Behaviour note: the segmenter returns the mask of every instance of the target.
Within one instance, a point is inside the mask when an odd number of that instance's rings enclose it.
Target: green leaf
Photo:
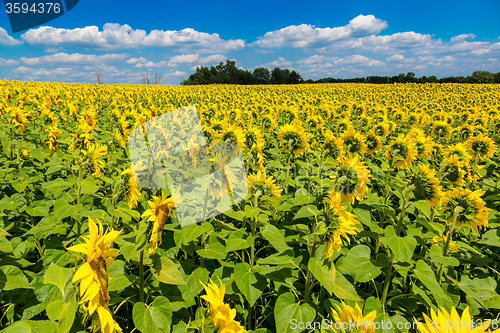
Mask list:
[[[41,184],[41,187],[49,192],[54,193],[59,193],[66,189],[70,187],[72,183],[70,181],[62,179],[63,178],[57,178],[57,179],[44,183]]]
[[[260,264],[283,265],[298,266],[302,259],[302,256],[298,256],[296,257],[294,252],[292,251],[294,250],[288,250],[283,252],[274,254],[269,256],[265,258],[258,258],[257,261]]]
[[[66,286],[71,279],[73,275],[72,269],[66,268],[62,268],[53,263],[51,263],[47,269],[44,276],[44,284],[50,284],[54,285],[59,288],[64,296],[66,287]]]
[[[347,272],[353,275],[355,283],[360,282],[368,282],[375,278],[381,274],[381,268],[374,265],[371,261],[371,251],[369,247],[365,245],[357,245],[350,250],[347,254],[342,263],[339,269]]]
[[[282,252],[291,249],[287,244],[285,240],[283,235],[280,233],[279,229],[274,226],[275,225],[267,224],[264,228],[264,230],[260,232],[264,238],[269,241],[269,242],[277,251]]]
[[[185,226],[182,227],[182,237],[181,242],[186,245],[190,242],[196,239],[200,236],[205,233],[213,230],[213,229],[212,225],[208,222],[204,222],[200,224],[193,224]]]
[[[243,221],[243,220],[245,216],[245,212],[241,211],[235,211],[231,210],[224,213],[224,214],[238,221]]]
[[[425,217],[427,217],[430,221],[431,213],[431,207],[427,201],[423,200],[420,200],[413,203],[413,204],[419,211],[423,213]]]
[[[295,302],[295,296],[291,293],[284,293],[278,297],[275,307],[274,312],[276,323],[276,331],[282,333],[292,333],[302,332],[304,328],[299,329],[299,323],[306,325],[307,322],[313,322],[316,316],[315,310],[308,304],[300,304]]]
[[[109,273],[112,279],[108,282],[108,291],[122,291],[133,283],[133,278],[125,274],[125,268],[126,262],[119,260],[114,260],[108,269],[108,273]]]
[[[23,321],[19,321],[12,324],[12,325],[1,331],[0,332],[1,333],[30,333],[32,332],[31,327],[27,322]]]
[[[197,254],[202,257],[204,258],[213,259],[223,260],[227,257],[226,256],[225,246],[220,243],[214,243],[209,245],[206,249],[200,249],[196,250]]]
[[[162,256],[163,257],[155,257],[154,262],[153,260],[154,267],[152,271],[153,275],[161,282],[167,284],[177,285],[181,285],[185,284],[182,274],[179,270],[177,266],[170,258]]]
[[[396,261],[405,262],[410,262],[412,258],[417,243],[414,237],[410,236],[400,237],[396,235],[393,235],[386,238],[384,236],[383,242],[388,245],[391,250],[393,251]]]
[[[168,299],[162,296],[157,296],[150,306],[140,302],[134,304],[132,313],[133,321],[139,331],[143,333],[169,333],[171,329],[172,319],[172,311]]]
[[[32,288],[23,272],[19,268],[15,266],[10,265],[0,266],[0,270],[4,273],[0,275],[0,289],[5,291],[22,288],[25,289],[32,289]]]
[[[76,299],[74,294],[68,303],[61,300],[56,300],[51,302],[47,307],[46,311],[48,316],[51,321],[58,321],[57,333],[63,333],[68,332],[71,328],[75,319],[76,307]]]
[[[80,204],[76,205],[72,205],[69,203],[64,199],[58,199],[54,204],[54,212],[53,210],[54,215],[57,219],[61,220],[69,216],[75,216],[77,212],[81,211],[83,206]]]
[[[308,264],[308,268],[313,275],[330,294],[331,296],[335,290],[335,284],[336,270],[334,265],[331,263],[329,268],[327,264],[318,262],[316,258],[310,257]]]
[[[248,263],[237,263],[234,269],[234,279],[236,284],[247,300],[250,304],[250,306],[253,306],[262,293],[267,287],[266,279],[259,274],[255,274]]]
[[[295,214],[294,219],[305,218],[314,216],[318,216],[321,212],[318,210],[316,206],[312,205],[308,205],[300,208],[298,212]]]
[[[248,235],[243,229],[238,229],[230,234],[226,242],[225,252],[227,253],[228,252],[235,251],[247,248],[251,246],[252,244],[253,237]]]
[[[96,180],[92,177],[89,177],[81,181],[81,194],[88,194],[92,195],[96,193],[99,189],[99,185],[98,185]]]
[[[422,283],[426,288],[430,290],[439,307],[450,308],[453,306],[453,302],[448,295],[446,295],[435,278],[434,272],[423,260],[419,260],[416,264],[416,267],[414,268],[414,272],[416,276]]]
[[[26,211],[29,215],[34,216],[46,216],[49,212],[49,202],[45,201],[35,201],[31,203],[31,205],[26,208]]]
[[[497,296],[496,290],[497,284],[495,280],[491,277],[483,278],[485,279],[477,278],[471,279],[467,276],[462,276],[461,281],[457,285],[460,289],[466,293],[468,297],[475,299],[481,306],[485,306],[485,301],[493,297]]]
[[[19,193],[23,192],[24,190],[28,185],[28,180],[24,180],[16,179],[11,184],[14,189]]]

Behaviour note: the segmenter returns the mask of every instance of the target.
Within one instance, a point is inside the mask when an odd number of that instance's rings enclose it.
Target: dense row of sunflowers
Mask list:
[[[500,287],[497,283],[500,276],[500,180],[499,173],[500,89],[497,85],[418,84],[392,85],[333,84],[282,86],[151,86],[56,84],[1,81],[0,86],[0,185],[0,328],[10,331],[105,332],[254,332],[347,331],[340,323],[355,322],[357,332],[474,332],[500,331]],[[245,179],[228,167],[228,157],[213,153],[213,167],[223,170],[227,184],[212,183],[206,198],[214,207],[234,184],[247,183],[249,192],[245,200],[223,214],[203,222],[180,227],[174,204],[186,199],[168,189],[142,189],[136,172],[147,167],[147,161],[131,164],[127,144],[132,131],[165,112],[195,104],[207,143],[226,141],[238,146],[245,160]],[[198,152],[195,141],[189,141],[189,159],[196,168]],[[375,324],[385,321],[392,324],[380,330]]]

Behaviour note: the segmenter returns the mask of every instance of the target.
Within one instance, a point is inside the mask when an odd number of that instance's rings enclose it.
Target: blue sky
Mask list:
[[[251,70],[259,66],[296,69],[304,78],[338,77],[345,78],[372,75],[395,75],[412,71],[418,76],[427,75],[447,76],[454,75],[469,75],[476,70],[500,71],[500,0],[460,1],[420,1],[416,2],[384,0],[374,1],[248,1],[149,1],[81,0],[75,8],[61,17],[29,30],[13,33],[5,12],[0,10],[0,79],[95,83],[95,68],[101,71],[104,83],[140,83],[141,71],[164,73],[164,83],[176,84],[193,73],[197,66],[211,66],[227,59],[235,59],[239,67]]]

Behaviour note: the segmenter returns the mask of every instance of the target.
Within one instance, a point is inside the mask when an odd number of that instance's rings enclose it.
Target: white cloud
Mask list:
[[[445,56],[441,58],[440,57],[439,61],[444,62],[451,62],[456,61],[456,58],[452,56]]]
[[[7,31],[3,28],[0,27],[0,45],[10,46],[14,46],[22,44],[23,42],[12,37],[8,35]]]
[[[278,57],[278,59],[274,61],[267,64],[265,65],[268,67],[288,67],[292,65],[292,63],[291,61],[287,61],[284,57]]]
[[[199,54],[183,54],[185,55],[180,55],[170,58],[169,63],[172,64],[187,64],[196,62],[199,58]]]
[[[200,63],[205,64],[213,64],[223,62],[227,59],[226,56],[225,56],[221,54],[215,54],[205,57],[203,57],[199,59]]]
[[[471,53],[475,55],[480,55],[485,54],[491,52],[491,49],[483,48],[481,49],[477,49],[472,51]]]
[[[12,69],[12,73],[21,74],[28,74],[30,78],[31,77],[58,76],[65,76],[71,73],[73,68],[67,67],[51,69],[39,68],[35,69],[26,67],[24,65],[13,70]]]
[[[453,42],[461,42],[468,38],[473,39],[477,36],[472,33],[468,33],[470,34],[462,34],[455,36],[450,39],[452,43]]]
[[[167,75],[178,77],[179,76],[185,76],[189,73],[182,71],[175,71],[172,73],[168,73]]]
[[[142,63],[146,63],[149,61],[146,58],[142,57],[137,58],[133,57],[126,61],[127,64],[133,64]]]
[[[153,30],[149,34],[145,31],[139,29],[135,30],[126,24],[122,25],[114,23],[106,23],[101,31],[97,26],[88,26],[83,28],[69,29],[65,29],[43,26],[36,29],[32,29],[23,34],[21,37],[24,41],[32,45],[40,47],[51,48],[57,46],[78,47],[107,50],[130,49],[136,49],[148,47],[159,47],[170,48],[178,50],[188,50],[195,49],[201,52],[205,52],[225,50],[236,50],[241,49],[245,46],[245,42],[240,39],[224,40],[216,33],[212,34],[201,32],[188,28],[179,31],[173,30]]]
[[[5,67],[18,65],[19,63],[19,61],[12,59],[8,59],[0,58],[0,67]]]
[[[121,61],[128,55],[124,54],[110,54],[98,55],[74,53],[73,54],[63,53],[57,53],[50,55],[45,55],[41,57],[29,58],[25,57],[21,57],[20,60],[23,64],[30,65],[57,64],[57,65],[64,64],[76,64],[80,65],[89,64],[99,64],[107,62]]]
[[[405,56],[400,54],[397,54],[393,55],[389,57],[387,57],[386,61],[391,62],[396,62],[403,61],[405,57],[403,57]]]
[[[329,45],[336,41],[350,37],[358,37],[376,34],[388,27],[387,22],[379,19],[372,15],[360,15],[350,21],[348,25],[339,27],[329,28],[317,28],[310,24],[292,25],[278,30],[267,32],[264,36],[258,37],[258,40],[253,44],[262,47],[285,47],[287,46],[300,48],[309,47],[316,48]]]

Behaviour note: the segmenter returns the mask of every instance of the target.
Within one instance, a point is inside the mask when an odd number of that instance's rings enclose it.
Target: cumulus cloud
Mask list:
[[[0,27],[0,45],[10,46],[14,46],[22,44],[23,42],[12,37],[8,35],[7,31],[3,28]]]
[[[389,57],[387,57],[386,61],[390,62],[394,62],[403,61],[405,57],[403,57],[405,56],[400,54],[397,54],[393,55]]]
[[[377,34],[384,29],[388,27],[387,22],[379,19],[372,15],[360,15],[350,21],[346,26],[321,28],[317,28],[311,24],[292,25],[278,30],[267,32],[264,36],[258,37],[258,40],[253,44],[262,47],[284,47],[288,46],[300,48],[316,48],[331,44],[336,41],[350,37],[357,37]]]
[[[99,64],[108,62],[121,61],[128,56],[125,54],[110,54],[98,55],[74,53],[73,54],[63,53],[57,53],[50,55],[45,55],[41,57],[28,58],[26,57],[21,57],[20,60],[23,64],[30,65],[39,65],[50,64],[54,65],[67,64],[76,64],[80,65],[91,64]]]
[[[266,64],[267,67],[288,67],[292,65],[292,62],[287,60],[283,57],[278,57],[278,59],[269,63]]]
[[[19,61],[12,59],[8,59],[0,58],[0,67],[5,67],[18,65],[19,63]]]
[[[205,52],[225,50],[236,50],[241,49],[245,46],[245,42],[241,39],[224,40],[216,33],[212,34],[201,32],[188,28],[181,30],[154,30],[148,33],[144,30],[137,29],[135,30],[126,24],[122,25],[114,23],[106,23],[101,31],[97,26],[88,26],[83,28],[69,29],[56,28],[45,26],[29,30],[21,36],[24,41],[31,45],[48,48],[52,48],[56,46],[76,47],[80,47],[105,50],[134,49],[149,47],[153,47],[170,48],[178,50],[184,50],[195,49],[201,52]]]
[[[463,41],[468,38],[473,39],[477,36],[472,33],[468,33],[470,34],[462,34],[455,36],[450,39],[452,43],[453,42],[459,42]]]

